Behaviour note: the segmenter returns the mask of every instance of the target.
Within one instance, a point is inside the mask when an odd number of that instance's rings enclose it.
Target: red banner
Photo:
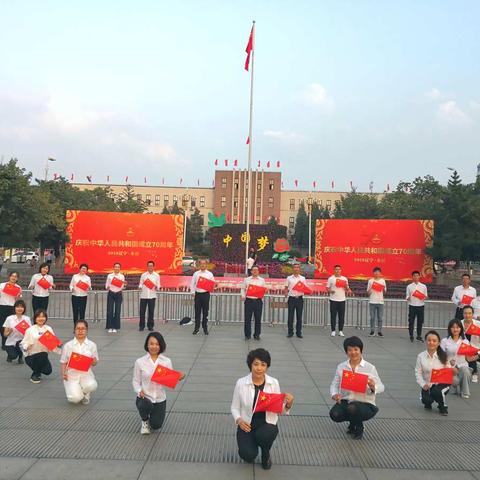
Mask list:
[[[66,231],[71,241],[66,245],[65,264],[65,273],[76,273],[81,263],[88,263],[90,272],[101,273],[111,272],[115,262],[121,262],[123,273],[140,273],[146,271],[146,262],[152,259],[155,263],[155,269],[158,273],[173,274],[182,273],[183,240],[183,215],[163,215],[67,210],[66,215],[67,227]]]
[[[382,270],[385,279],[396,281],[406,281],[411,279],[411,271],[416,270],[421,271],[421,278],[423,282],[432,282],[432,259],[425,252],[426,247],[432,246],[433,231],[434,225],[432,220],[317,220],[316,231],[315,278],[323,278],[332,274],[334,265],[339,263],[342,267],[342,274],[350,278],[359,279],[371,278],[373,268],[379,266]]]

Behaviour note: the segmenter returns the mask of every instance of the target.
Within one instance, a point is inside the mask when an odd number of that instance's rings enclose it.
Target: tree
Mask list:
[[[294,239],[295,243],[298,247],[306,247],[308,243],[308,217],[305,208],[304,201],[300,202],[300,203],[296,218],[295,227]]]
[[[124,189],[122,193],[118,194],[115,199],[116,206],[118,211],[123,212],[137,213],[141,213],[145,212],[149,208],[144,201],[139,200],[135,193],[132,185],[128,184]]]
[[[204,222],[203,217],[197,207],[195,209],[190,218],[187,218],[187,222],[186,235],[187,243],[191,248],[203,242],[203,226]]]
[[[278,225],[278,222],[275,216],[274,217],[273,215],[268,218],[267,225]]]
[[[378,218],[380,212],[380,208],[377,195],[366,193],[359,193],[354,190],[342,196],[340,200],[335,202],[335,218],[352,219],[359,219],[363,218],[367,219],[372,218]]]

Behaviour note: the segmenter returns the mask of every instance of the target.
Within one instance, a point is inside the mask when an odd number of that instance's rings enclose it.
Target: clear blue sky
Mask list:
[[[46,156],[59,159],[49,170],[84,181],[90,173],[98,183],[110,175],[113,182],[122,183],[127,174],[131,182],[141,183],[146,175],[150,183],[176,184],[181,176],[187,184],[211,185],[215,159],[238,158],[240,166],[246,166],[249,88],[249,75],[243,69],[245,50],[252,19],[257,21],[255,69],[254,164],[281,161],[285,187],[292,187],[294,178],[307,190],[315,179],[319,189],[329,189],[333,178],[337,189],[347,189],[350,180],[364,191],[373,180],[375,191],[419,175],[431,174],[446,182],[449,166],[457,168],[464,180],[473,181],[480,156],[480,2],[473,0],[424,0],[210,1],[73,1],[23,1],[2,3],[0,37],[0,155],[18,157],[23,165],[40,177]]]

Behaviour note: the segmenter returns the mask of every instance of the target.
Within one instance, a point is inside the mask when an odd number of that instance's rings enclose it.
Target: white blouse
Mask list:
[[[47,330],[54,334],[53,329],[49,325],[45,324],[41,327],[39,325],[35,324],[27,330],[21,344],[22,349],[25,351],[25,356],[33,355],[34,354],[44,352],[49,352],[49,350],[41,343],[39,341],[40,336],[44,334]],[[29,346],[33,346],[32,347],[31,351],[27,351]]]
[[[164,387],[156,382],[152,382],[151,378],[158,365],[160,365],[172,369],[172,363],[170,359],[162,354],[158,356],[155,362],[151,359],[150,353],[147,354],[137,359],[134,366],[133,379],[133,388],[137,395],[142,391],[144,392],[146,398],[155,403],[159,403],[166,400],[166,395]]]
[[[447,353],[447,357],[449,361],[454,359],[454,366],[459,367],[464,367],[469,365],[464,355],[457,355],[457,351],[462,343],[470,344],[469,340],[460,338],[455,342],[452,337],[448,337],[441,340],[441,348]]]
[[[19,297],[15,297],[7,294],[3,292],[3,290],[7,282],[2,282],[4,283],[0,283],[0,305],[7,306],[13,306],[16,300],[22,296],[21,293],[21,287],[17,284],[15,284],[15,286],[20,288],[20,293]]]
[[[438,357],[437,352],[434,352],[432,356],[426,350],[418,354],[415,369],[415,374],[417,382],[422,388],[426,385],[430,383],[431,373],[433,369],[454,368],[447,362],[446,364],[442,364]]]
[[[17,342],[22,340],[24,337],[15,327],[24,320],[31,326],[31,322],[29,316],[23,315],[19,318],[15,315],[11,315],[6,318],[2,328],[9,328],[13,330],[6,339],[5,345],[10,346],[14,346]]]
[[[122,291],[125,287],[125,283],[123,285],[122,287],[117,287],[119,286],[112,285],[112,282],[113,278],[117,278],[123,282],[125,282],[125,278],[125,276],[121,273],[116,274],[114,273],[110,273],[107,277],[106,282],[105,289],[111,291],[115,293]]]
[[[38,286],[38,282],[43,276],[53,287],[54,281],[52,276],[48,274],[44,276],[40,273],[32,275],[28,289],[33,289],[33,295],[37,297],[48,297],[50,292],[49,291],[52,287],[49,289],[45,289],[39,285]]]
[[[74,274],[72,277],[69,287],[72,293],[72,295],[80,297],[84,297],[88,295],[88,290],[91,290],[91,280],[89,276],[85,274]],[[83,290],[77,287],[76,284],[80,281],[81,281],[88,284],[89,288],[87,290]]]
[[[65,364],[69,362],[70,357],[72,353],[77,353],[85,356],[92,357],[98,362],[98,353],[96,344],[92,341],[87,338],[81,343],[75,338],[68,342],[63,346],[60,361],[60,363]],[[88,372],[79,371],[75,369],[68,369],[68,377],[78,377],[87,374],[91,376],[93,374],[90,367]]]

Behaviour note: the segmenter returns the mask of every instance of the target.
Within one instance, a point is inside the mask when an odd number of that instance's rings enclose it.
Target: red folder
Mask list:
[[[312,290],[304,283],[305,282],[299,281],[294,285],[293,290],[306,294],[311,294],[312,292]]]
[[[374,281],[373,282],[371,286],[371,289],[378,292],[383,292],[385,287],[384,286],[384,285],[378,282]]]
[[[54,335],[54,334],[47,330],[44,334],[39,337],[39,342],[46,347],[49,351],[53,351],[56,348],[61,345],[61,342],[59,338]]]
[[[113,277],[111,281],[111,285],[115,286],[116,287],[121,288],[123,287],[125,282],[116,277]]]
[[[285,394],[271,393],[260,391],[258,395],[256,404],[254,409],[254,413],[259,412],[269,412],[274,413],[281,414],[283,410],[285,398]]]
[[[152,290],[156,288],[156,286],[151,280],[147,278],[143,283],[144,286]]]
[[[151,378],[151,381],[167,387],[174,389],[179,381],[182,374],[181,372],[170,369],[161,365],[158,365],[155,370]]]
[[[471,303],[474,299],[474,297],[467,295],[463,295],[460,303],[464,305],[470,305]]]
[[[254,297],[259,299],[263,298],[267,290],[266,287],[260,286],[253,284],[250,283],[246,291],[246,296],[249,297]]]
[[[81,280],[80,280],[76,283],[76,287],[84,291],[86,291],[90,288],[89,287],[88,283],[84,282]]]
[[[214,289],[215,285],[215,281],[209,279],[202,276],[199,276],[197,281],[196,288],[205,290],[211,293]]]
[[[472,356],[474,356],[478,354],[479,349],[470,345],[462,342],[457,351],[457,355]]]
[[[443,368],[441,369],[432,369],[431,374],[430,383],[435,384],[433,383],[446,384],[451,385],[453,382],[453,369],[451,368]]]
[[[68,362],[68,367],[79,371],[86,372],[90,369],[91,366],[94,361],[94,358],[77,353],[73,352],[71,355]]]
[[[466,334],[471,335],[480,336],[480,326],[476,325],[472,323],[465,332]]]
[[[15,326],[15,329],[23,335],[24,335],[26,331],[31,325],[27,322],[24,319]]]
[[[348,283],[347,281],[340,278],[336,278],[335,285],[338,288],[347,288]]]
[[[343,370],[342,374],[341,385],[341,389],[364,394],[366,392],[368,383],[368,375],[360,373],[353,372],[349,370]]]
[[[42,288],[46,290],[50,289],[52,286],[52,285],[46,278],[42,276],[40,280],[38,280],[37,284]]]
[[[420,291],[418,290],[416,290],[410,295],[417,298],[420,300],[425,300],[427,296]]]
[[[3,293],[15,297],[19,296],[21,292],[21,288],[18,285],[7,282],[4,287],[3,289]]]

